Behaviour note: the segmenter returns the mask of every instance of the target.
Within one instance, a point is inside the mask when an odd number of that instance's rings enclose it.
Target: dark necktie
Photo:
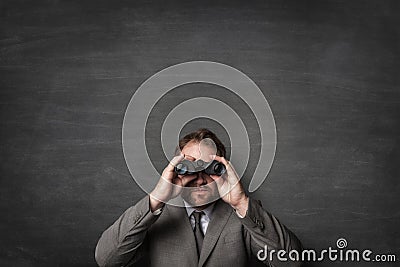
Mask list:
[[[202,213],[203,214],[205,213],[201,212],[193,212],[193,215],[195,219],[195,227],[194,229],[196,242],[197,248],[198,256],[199,258],[201,253],[203,240],[204,239],[204,235],[202,231],[200,223]]]

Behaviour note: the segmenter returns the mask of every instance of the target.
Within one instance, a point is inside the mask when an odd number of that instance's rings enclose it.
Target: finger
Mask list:
[[[222,157],[215,155],[216,156],[212,156],[215,160],[224,164],[226,168],[227,172],[227,180],[228,180],[230,184],[235,184],[239,179],[238,175],[237,175],[236,171],[230,162],[223,157]]]
[[[210,176],[217,185],[218,186],[222,186],[225,180],[222,176],[214,175],[210,175]]]
[[[182,180],[178,177],[177,177],[173,179],[172,182],[175,186],[173,186],[173,192],[172,194],[174,197],[178,195],[181,191],[183,187],[182,182]]]
[[[186,175],[181,178],[182,184],[182,186],[186,186],[187,184],[193,180],[197,179],[197,175]]]
[[[215,155],[210,155],[210,158],[222,163],[225,165],[228,165],[228,161],[223,157],[222,157]]]
[[[183,185],[182,179],[181,179],[178,177],[177,177],[173,179],[173,184],[178,185],[176,186],[182,187]]]
[[[230,188],[229,184],[224,177],[215,175],[209,175],[212,177],[216,184],[218,189],[218,191],[221,197],[223,197],[227,194],[229,193],[231,186]]]
[[[226,194],[226,192],[225,188],[226,188],[228,183],[226,179],[224,177],[215,175],[210,175],[210,176],[216,184],[218,191],[220,194],[222,196]]]
[[[212,155],[212,158],[216,159],[215,160],[224,164],[227,170],[228,174],[228,175],[235,174],[233,167],[230,162],[225,159],[224,157],[217,156]]]
[[[219,175],[212,174],[208,175],[215,181],[219,179],[220,177],[222,181],[223,179],[223,181],[227,179],[227,174],[225,173],[223,174],[219,176]]]
[[[170,161],[168,165],[165,169],[167,171],[174,171],[174,167],[180,162],[184,159],[184,154],[179,154],[181,155],[176,156]]]

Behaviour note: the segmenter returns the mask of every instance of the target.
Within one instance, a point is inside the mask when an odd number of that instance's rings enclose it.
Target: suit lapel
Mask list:
[[[203,243],[202,249],[199,261],[199,266],[203,266],[203,265],[209,256],[220,236],[223,229],[232,213],[232,209],[224,202],[222,200],[218,200],[215,205],[214,210],[212,215],[212,219],[209,224],[207,230]],[[193,237],[193,230],[192,235]]]
[[[168,230],[173,231],[174,235],[174,239],[177,243],[178,246],[183,248],[182,251],[186,251],[185,256],[186,257],[193,260],[193,266],[197,266],[197,256],[196,243],[192,227],[188,216],[185,208],[170,205],[166,205],[169,219],[174,218],[170,222],[174,225]]]

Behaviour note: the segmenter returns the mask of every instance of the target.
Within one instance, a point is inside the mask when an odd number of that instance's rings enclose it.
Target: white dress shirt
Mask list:
[[[204,234],[205,236],[208,226],[208,225],[212,218],[212,215],[215,203],[213,203],[213,204],[206,208],[201,211],[205,213],[201,216],[200,223],[201,227]],[[195,228],[195,220],[194,216],[191,216],[194,211],[196,211],[196,209],[192,207],[186,202],[184,201],[186,209],[187,215],[188,215],[193,229]]]

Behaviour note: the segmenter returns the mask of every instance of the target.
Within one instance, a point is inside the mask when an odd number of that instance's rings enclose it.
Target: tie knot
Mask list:
[[[198,212],[194,211],[193,214],[193,215],[195,219],[196,224],[200,223],[201,215],[205,213],[201,211],[202,212]]]

